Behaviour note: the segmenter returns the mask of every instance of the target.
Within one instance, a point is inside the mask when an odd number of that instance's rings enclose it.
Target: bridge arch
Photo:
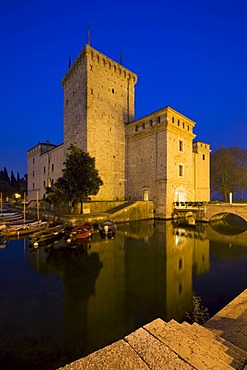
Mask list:
[[[247,229],[247,222],[244,218],[239,215],[235,213],[228,212],[224,211],[226,212],[220,212],[215,214],[210,217],[209,222],[210,226],[216,231],[221,234],[228,235],[235,235],[240,234],[246,231]]]
[[[212,219],[213,215],[215,217],[220,217],[222,216],[217,216],[215,215],[222,214],[233,214],[238,216],[247,221],[247,204],[239,204],[235,203],[231,204],[224,203],[210,204],[209,203],[203,205],[203,209],[204,213],[205,221],[209,222]]]

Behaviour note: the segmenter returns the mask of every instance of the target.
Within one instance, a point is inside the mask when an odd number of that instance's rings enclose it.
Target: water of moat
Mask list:
[[[157,221],[144,221],[127,224],[120,224],[113,239],[102,240],[99,234],[95,233],[90,244],[72,248],[67,247],[63,240],[48,247],[42,247],[36,250],[29,248],[27,240],[21,239],[8,242],[0,251],[0,370],[19,369],[54,370],[122,338],[139,327],[157,318],[167,321],[173,318],[181,323],[192,311],[192,296],[200,296],[202,305],[207,308],[211,317],[247,287],[247,232],[236,235],[224,235],[215,231],[208,225],[200,224],[194,229],[187,229],[183,227],[174,227],[171,222]]]

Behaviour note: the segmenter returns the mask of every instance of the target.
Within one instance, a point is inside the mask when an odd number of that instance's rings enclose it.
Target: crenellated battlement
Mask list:
[[[134,85],[137,83],[137,75],[126,68],[122,65],[101,53],[95,49],[88,45],[86,45],[71,66],[66,74],[62,80],[63,88],[69,78],[75,73],[77,73],[78,66],[82,63],[82,60],[86,59],[90,63],[97,64],[109,71],[113,73],[118,75],[127,80]]]

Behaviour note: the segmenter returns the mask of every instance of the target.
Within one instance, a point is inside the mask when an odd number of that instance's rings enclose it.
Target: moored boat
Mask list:
[[[47,228],[38,232],[36,232],[32,234],[28,237],[29,241],[29,246],[33,246],[35,248],[52,243],[57,240],[58,240],[63,237],[63,236],[65,232],[65,225],[55,225],[57,226],[49,227]]]
[[[2,230],[1,231],[1,235],[5,238],[12,237],[16,237],[25,236],[31,234],[49,227],[50,222],[48,221],[36,221],[36,222],[28,224],[20,225],[16,227],[6,227]]]
[[[106,237],[111,238],[114,236],[117,228],[117,225],[113,222],[111,220],[107,220],[103,222],[99,225],[99,230],[101,237],[106,238]]]
[[[92,234],[93,228],[92,223],[88,222],[86,222],[77,226],[71,231],[69,239],[67,239],[68,244],[69,243],[82,240],[89,239],[90,239]]]
[[[0,217],[0,224],[3,224],[11,222],[17,221],[23,218],[23,215],[17,212],[7,212],[9,213],[1,214]]]

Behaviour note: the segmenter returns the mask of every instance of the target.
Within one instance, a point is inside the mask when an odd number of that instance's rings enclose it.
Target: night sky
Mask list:
[[[199,140],[210,144],[213,151],[219,147],[237,146],[247,149],[247,11],[247,0],[241,0],[172,0],[148,1],[127,0],[123,1],[43,0],[0,0],[0,56],[0,91],[1,123],[0,146],[0,169],[7,168],[9,175],[11,170],[23,176],[27,171],[26,155],[28,150],[39,142],[48,141],[60,145],[63,141],[63,92],[61,81],[68,68],[68,60],[74,61],[87,42],[89,24],[91,31],[91,46],[119,63],[121,47],[123,55],[123,65],[138,75],[138,82],[136,86],[136,119],[166,106],[170,106],[196,122],[194,132]]]

